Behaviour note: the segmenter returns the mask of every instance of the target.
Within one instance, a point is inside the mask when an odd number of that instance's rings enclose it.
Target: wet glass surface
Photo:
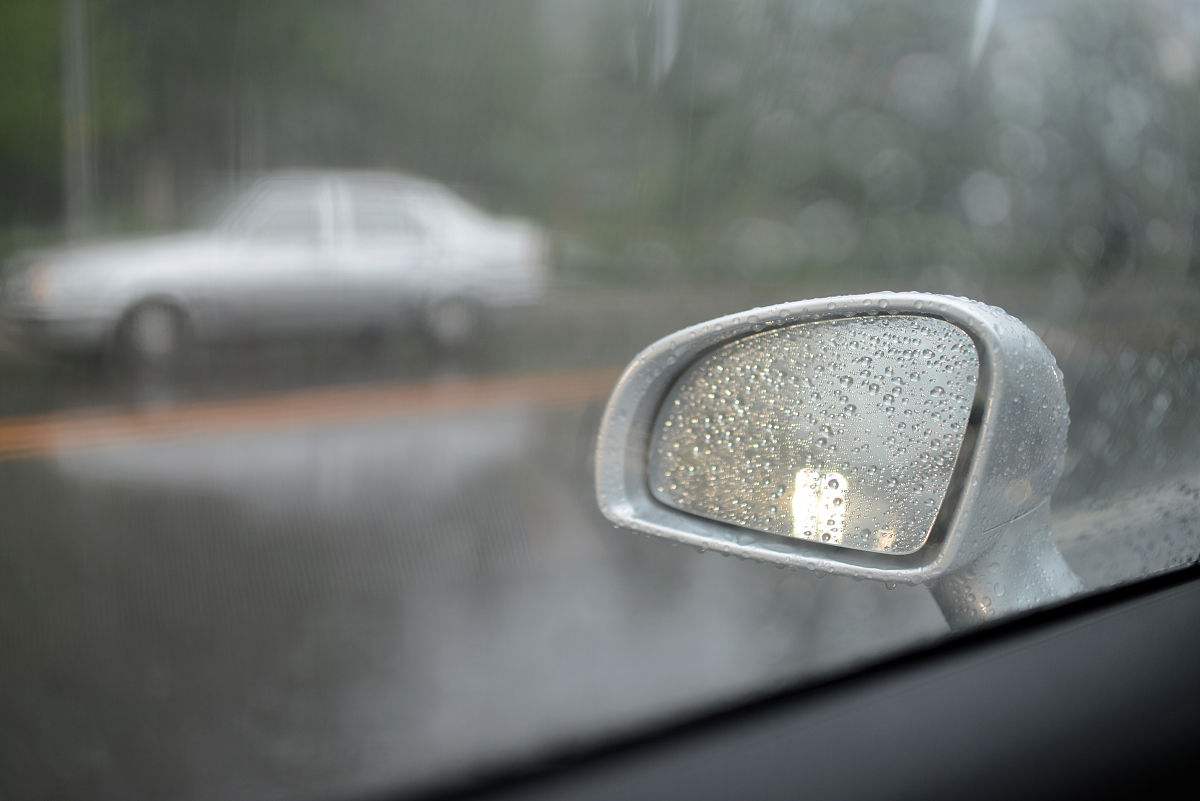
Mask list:
[[[967,295],[1007,308],[1043,337],[1064,373],[1072,426],[1052,519],[1058,546],[1089,592],[1195,562],[1200,553],[1200,352],[1196,172],[1200,157],[1200,12],[1186,2],[632,2],[190,3],[174,0],[16,0],[0,8],[0,651],[0,793],[23,798],[334,797],[459,779],[850,666],[948,635],[928,590],[776,570],[615,531],[596,511],[591,462],[599,411],[622,366],[645,345],[682,327],[759,304],[889,288]],[[818,483],[854,476],[812,464]]]
[[[959,455],[975,395],[979,358],[968,333],[945,321],[911,316],[894,316],[804,323],[739,339],[698,359],[669,391],[656,421],[648,474],[654,496],[667,505],[702,516],[767,533],[878,553],[907,554],[919,550],[928,538]]]

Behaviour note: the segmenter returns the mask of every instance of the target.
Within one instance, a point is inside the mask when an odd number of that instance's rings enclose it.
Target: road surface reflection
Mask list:
[[[596,404],[553,409],[527,404],[461,414],[440,414],[65,450],[48,459],[0,462],[11,523],[6,529],[0,622],[10,657],[0,665],[0,681],[29,691],[0,695],[6,786],[23,795],[223,797],[293,791],[314,795],[433,780],[647,720],[941,634],[944,625],[925,592],[779,572],[767,566],[714,558],[615,531],[600,518],[591,496],[587,463]],[[53,770],[26,761],[30,754],[53,755],[62,762]]]

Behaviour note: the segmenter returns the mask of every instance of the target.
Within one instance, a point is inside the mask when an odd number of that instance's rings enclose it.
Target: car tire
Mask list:
[[[434,346],[443,351],[458,352],[467,349],[473,340],[477,339],[484,327],[483,311],[478,304],[462,298],[451,298],[432,303],[426,308],[423,318],[423,328],[427,337]]]
[[[147,301],[134,306],[122,318],[116,332],[115,343],[115,352],[118,359],[123,365],[139,368],[163,369],[178,366],[183,360],[191,346],[191,334],[186,314],[178,307],[168,302],[160,301]]]

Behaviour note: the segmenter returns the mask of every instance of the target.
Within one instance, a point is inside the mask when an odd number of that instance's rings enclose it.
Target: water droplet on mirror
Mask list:
[[[898,316],[884,318],[832,320],[771,329],[724,345],[692,364],[677,380],[661,413],[651,452],[651,486],[659,500],[678,509],[761,532],[822,541],[835,546],[890,553],[911,553],[923,544],[949,480],[951,467],[942,468],[936,460],[942,450],[956,457],[968,410],[931,396],[934,384],[947,393],[974,395],[975,358],[964,358],[960,366],[922,358],[921,349],[944,353],[938,338],[948,339],[951,348],[967,340],[966,333],[938,319]],[[918,462],[923,489],[915,489],[913,479],[881,475],[882,460]],[[922,377],[905,387],[898,378],[918,368]],[[925,397],[934,409],[922,409],[919,400],[909,405],[911,395]],[[847,374],[851,363],[865,366],[862,375]],[[879,397],[887,386],[887,403]],[[860,354],[869,351],[870,365]]]

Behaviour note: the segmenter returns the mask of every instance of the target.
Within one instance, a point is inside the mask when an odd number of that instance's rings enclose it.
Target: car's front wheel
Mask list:
[[[185,313],[171,303],[160,301],[148,301],[136,305],[125,314],[118,327],[115,340],[116,355],[121,362],[129,366],[158,368],[177,365],[185,354],[190,343],[190,333]]]

